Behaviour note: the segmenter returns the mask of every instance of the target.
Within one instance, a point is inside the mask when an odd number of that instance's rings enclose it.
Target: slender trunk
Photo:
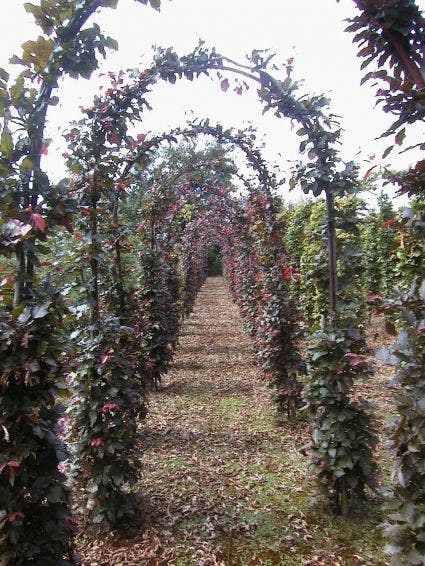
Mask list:
[[[90,291],[91,313],[91,323],[93,326],[94,334],[98,334],[99,324],[99,292],[98,269],[98,260],[92,255],[90,262],[92,281]],[[92,226],[93,228],[97,222],[92,222]]]
[[[327,234],[328,257],[329,273],[329,295],[330,315],[331,323],[334,323],[336,319],[337,299],[337,274],[336,251],[335,215],[334,204],[334,198],[330,191],[326,190]]]
[[[31,141],[28,157],[33,163],[32,173],[28,175],[22,188],[22,201],[24,210],[30,205],[34,208],[38,203],[39,197],[42,192],[43,184],[41,166],[41,157],[48,106],[57,78],[60,74],[60,70],[57,76],[52,73],[43,78],[43,83],[32,113],[28,133]],[[31,252],[26,253],[22,250],[18,259],[19,266],[18,281],[15,287],[15,294],[14,301],[20,302],[25,289],[29,291],[33,288],[34,276],[35,254]],[[89,18],[101,5],[100,0],[94,0],[90,6],[84,5],[76,12],[67,25],[58,36],[56,46],[60,45],[74,37]]]
[[[100,316],[99,299],[99,280],[98,239],[98,230],[97,207],[98,202],[97,177],[97,170],[93,174],[93,184],[91,188],[91,212],[90,219],[91,241],[90,257],[91,279],[89,294],[89,300],[91,307],[91,323],[93,328],[92,331],[94,335],[97,335],[99,331]]]
[[[420,70],[416,64],[412,59],[401,41],[398,33],[391,29],[383,31],[383,35],[392,46],[398,57],[400,64],[402,65],[407,76],[416,86],[419,90],[425,88],[425,80]]]
[[[410,79],[416,86],[419,89],[425,88],[425,80],[421,70],[417,65],[408,52],[403,44],[403,36],[397,31],[389,27],[389,29],[385,29],[387,25],[391,26],[392,22],[384,22],[381,24],[383,37],[390,44],[394,51],[394,54],[405,71],[406,77]],[[375,19],[382,6],[380,2],[368,0],[354,0],[355,3],[360,11],[365,13],[371,22]]]
[[[119,226],[118,221],[118,211],[119,201],[118,192],[117,190],[114,199],[112,219],[114,238],[114,248],[115,252],[114,263],[114,269],[115,287],[121,316],[124,315],[126,303],[125,290],[124,286],[122,265],[121,246],[118,229]]]
[[[116,288],[117,296],[119,304],[120,311],[120,315],[124,314],[126,304],[125,303],[125,291],[123,279],[122,263],[121,252],[121,245],[118,237],[115,242],[115,266]]]
[[[38,203],[39,198],[43,191],[42,181],[41,160],[41,156],[48,105],[53,89],[52,85],[45,85],[40,96],[40,111],[35,113],[35,122],[30,129],[30,133],[31,141],[29,157],[33,164],[32,175],[28,176],[25,184],[23,188],[24,209],[31,205],[34,210]],[[26,291],[25,295],[29,296],[34,284],[35,253],[29,250],[26,254],[25,280],[24,285]]]
[[[156,241],[155,235],[156,237],[155,230],[155,218],[152,212],[150,223],[150,251],[153,253],[155,249],[155,243],[156,245],[155,239]]]
[[[339,511],[342,516],[345,517],[348,515],[349,509],[349,501],[347,487],[346,479],[341,477],[339,485]]]
[[[13,307],[16,308],[22,301],[24,292],[25,278],[25,254],[22,243],[18,243],[16,247],[16,257],[18,265],[18,272],[15,284],[14,290]]]

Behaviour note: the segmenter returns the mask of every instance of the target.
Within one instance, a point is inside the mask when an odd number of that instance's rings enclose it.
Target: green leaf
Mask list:
[[[24,4],[24,8],[26,11],[27,12],[32,14],[37,17],[38,17],[43,14],[43,13],[40,7],[35,5],[28,2]]]
[[[27,174],[32,171],[34,165],[32,161],[28,158],[25,158],[22,162],[20,167],[23,174]]]
[[[18,102],[21,97],[23,93],[24,87],[24,79],[22,75],[20,75],[17,79],[15,83],[10,89],[10,94],[12,99],[16,102]]]
[[[14,308],[11,313],[13,317],[13,318],[17,319],[21,314],[23,311],[25,307],[25,305],[26,304],[22,303],[21,304]]]
[[[5,159],[11,159],[13,155],[13,149],[14,149],[12,136],[8,128],[6,126],[3,130],[0,141],[0,150],[2,154],[7,158]]]
[[[41,318],[45,317],[48,313],[51,303],[52,302],[48,301],[44,303],[43,304],[34,306],[31,313],[34,319]]]
[[[119,46],[118,42],[114,39],[108,36],[105,40],[104,43],[105,47],[109,48],[109,49],[117,51],[119,47]]]
[[[36,41],[27,41],[22,46],[23,52],[22,59],[25,65],[33,65],[35,71],[39,72],[45,69],[53,50],[55,44],[52,39],[46,39],[40,35]]]

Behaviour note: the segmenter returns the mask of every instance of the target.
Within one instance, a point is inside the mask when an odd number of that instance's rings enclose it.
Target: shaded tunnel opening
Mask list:
[[[221,251],[220,246],[214,245],[209,248],[208,253],[208,276],[223,276],[223,265]]]

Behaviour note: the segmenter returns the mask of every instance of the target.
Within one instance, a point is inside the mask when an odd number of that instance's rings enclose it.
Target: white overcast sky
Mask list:
[[[163,0],[160,13],[130,0],[119,0],[117,10],[104,9],[93,17],[105,34],[118,40],[119,52],[110,53],[106,62],[101,64],[102,71],[139,67],[143,68],[149,64],[153,45],[172,46],[180,55],[192,51],[200,38],[226,56],[244,62],[244,55],[255,49],[269,48],[277,54],[275,62],[279,63],[294,56],[294,78],[303,79],[305,92],[329,94],[333,112],[341,116],[341,122],[345,131],[342,152],[343,158],[356,160],[371,154],[380,155],[390,140],[375,140],[394,119],[376,107],[372,88],[359,84],[363,74],[351,34],[344,32],[345,19],[355,14],[355,6],[352,0],[266,0]],[[263,116],[254,88],[240,96],[230,90],[223,94],[217,81],[202,79],[193,83],[183,80],[174,85],[158,83],[149,98],[154,110],[146,113],[142,132],[161,132],[184,123],[190,117],[210,118],[212,123],[219,122],[226,127],[242,127],[250,122],[257,128],[265,144],[264,156],[286,168],[286,160],[297,159],[298,138],[287,123],[271,114]],[[55,180],[64,174],[62,153],[64,148],[60,133],[70,120],[80,118],[79,106],[87,106],[99,89],[100,80],[97,72],[90,81],[66,79],[61,85],[59,93],[61,105],[50,110],[48,135],[52,138],[46,165]],[[0,66],[7,67],[10,56],[21,52],[20,46],[25,40],[37,38],[38,29],[24,9],[24,0],[0,0],[1,33],[0,38]],[[395,167],[405,168],[419,156],[413,153],[398,156],[392,153],[386,161]],[[417,143],[424,132],[417,128],[411,130],[406,142]],[[425,0],[417,2],[425,9]],[[362,149],[362,157],[355,156]],[[365,162],[363,170],[369,168]]]

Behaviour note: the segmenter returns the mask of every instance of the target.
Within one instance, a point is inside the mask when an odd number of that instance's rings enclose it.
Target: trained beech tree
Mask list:
[[[392,436],[393,448],[396,458],[394,473],[394,499],[390,506],[391,512],[386,531],[389,541],[387,548],[394,564],[418,565],[423,563],[425,551],[424,539],[425,513],[425,457],[425,445],[423,435],[425,423],[424,383],[425,365],[423,342],[423,323],[425,311],[423,255],[425,238],[424,231],[425,162],[423,158],[407,171],[390,175],[390,179],[399,185],[401,193],[415,197],[416,212],[410,207],[401,223],[401,258],[405,255],[409,258],[401,270],[401,280],[410,280],[410,288],[400,286],[387,306],[386,311],[401,316],[401,331],[392,352],[398,362],[396,368],[396,380],[401,388],[397,403],[399,415]],[[362,68],[375,67],[365,75],[364,80],[377,79],[381,86],[375,95],[385,111],[395,116],[396,120],[383,135],[394,136],[395,145],[402,145],[409,125],[423,120],[425,116],[425,80],[423,70],[423,48],[425,41],[425,21],[418,5],[414,0],[389,1],[354,0],[360,12],[351,22],[347,30],[356,33],[354,39],[360,46],[359,56],[363,58]],[[408,245],[404,245],[404,235],[406,226],[414,236]],[[384,158],[394,149],[392,144],[384,153]],[[415,146],[423,151],[425,145],[421,142]]]
[[[62,324],[66,309],[60,296],[48,281],[39,284],[36,275],[44,255],[49,254],[48,237],[59,225],[72,232],[67,185],[51,185],[41,165],[42,156],[48,151],[44,133],[49,106],[58,104],[58,97],[54,96],[60,78],[65,76],[89,78],[98,65],[97,59],[108,48],[115,48],[115,41],[102,35],[97,25],[85,25],[98,8],[115,6],[116,2],[109,0],[86,0],[78,3],[63,0],[43,2],[40,6],[28,2],[25,7],[32,14],[42,33],[37,40],[25,42],[21,56],[14,56],[11,61],[23,68],[11,85],[7,71],[0,70],[0,116],[1,120],[0,199],[0,249],[3,256],[16,258],[1,265],[2,274],[0,315],[2,328],[0,353],[2,438],[0,467],[1,555],[3,560],[17,564],[35,563],[54,564],[65,563],[71,559],[69,541],[74,524],[68,509],[68,491],[60,463],[67,455],[55,433],[55,425],[58,415],[57,399],[64,386],[62,374],[62,353],[66,347],[62,342]]]

